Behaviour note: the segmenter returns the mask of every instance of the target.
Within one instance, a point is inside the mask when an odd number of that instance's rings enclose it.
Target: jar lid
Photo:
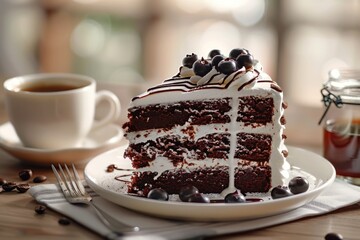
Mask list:
[[[321,90],[322,98],[323,96],[322,102],[323,101],[326,108],[318,123],[320,125],[322,121],[327,113],[331,105],[333,104],[340,109],[344,104],[356,105],[360,105],[360,70],[352,69],[343,70],[337,69],[332,69],[329,73],[329,77],[327,82],[326,82]]]
[[[360,104],[360,70],[352,69],[346,69],[348,70],[340,69],[332,69],[329,73],[329,77],[328,81],[324,84],[324,88],[326,88],[330,93],[340,97],[343,104]]]

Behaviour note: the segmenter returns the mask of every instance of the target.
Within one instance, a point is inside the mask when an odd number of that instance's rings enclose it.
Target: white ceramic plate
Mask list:
[[[102,128],[92,132],[89,135],[83,142],[81,147],[55,150],[46,150],[26,147],[22,145],[11,123],[8,122],[0,126],[0,147],[13,156],[21,160],[34,164],[63,163],[73,163],[78,164],[87,161],[101,153],[121,145],[121,141],[123,137],[123,130],[118,126],[114,124],[110,124]]]
[[[295,209],[311,201],[315,198],[326,188],[331,185],[335,178],[336,173],[334,168],[327,160],[316,154],[300,148],[292,147],[288,147],[289,151],[288,160],[292,167],[292,175],[303,175],[310,180],[310,188],[307,192],[285,198],[273,200],[267,196],[263,202],[241,203],[237,204],[215,203],[203,204],[205,203],[186,203],[178,201],[167,201],[167,202],[127,195],[125,183],[115,180],[115,177],[124,174],[130,174],[127,172],[115,171],[111,173],[106,172],[107,167],[111,164],[115,164],[120,168],[131,169],[130,161],[126,160],[122,157],[125,146],[111,150],[102,154],[89,161],[85,169],[85,178],[92,189],[102,197],[124,207],[144,213],[161,217],[186,220],[199,221],[212,221],[241,220],[257,218],[278,214]]]

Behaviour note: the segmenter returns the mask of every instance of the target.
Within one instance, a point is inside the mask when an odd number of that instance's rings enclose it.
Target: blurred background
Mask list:
[[[360,63],[360,1],[355,0],[342,1],[338,0],[191,0],[151,0],[1,0],[0,5],[0,81],[19,75],[40,72],[71,72],[92,76],[97,80],[99,89],[110,89],[118,95],[125,110],[133,96],[141,92],[148,87],[176,74],[185,55],[193,52],[206,57],[211,49],[220,49],[226,56],[232,48],[243,47],[249,49],[256,58],[260,60],[266,72],[282,86],[289,107],[286,111],[288,144],[319,146],[322,140],[321,127],[317,123],[323,112],[320,91],[330,69],[339,67],[356,68]],[[119,124],[125,120],[127,111],[123,111]],[[0,104],[3,110],[3,98]]]

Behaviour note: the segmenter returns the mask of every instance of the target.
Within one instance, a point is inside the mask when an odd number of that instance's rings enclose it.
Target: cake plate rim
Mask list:
[[[231,204],[225,203],[189,203],[174,201],[161,201],[133,196],[125,193],[124,189],[119,187],[119,181],[115,180],[116,171],[110,173],[106,172],[107,166],[114,164],[121,167],[131,169],[130,161],[125,160],[122,156],[126,146],[122,146],[100,154],[89,161],[85,167],[84,174],[86,181],[92,190],[102,197],[120,206],[146,214],[163,218],[192,221],[218,221],[247,220],[270,216],[293,210],[306,204],[312,201],[334,182],[336,175],[335,169],[330,162],[318,154],[302,148],[292,146],[288,146],[289,155],[287,159],[292,167],[299,168],[315,177],[317,184],[314,188],[304,193],[295,195],[289,197],[261,202]]]

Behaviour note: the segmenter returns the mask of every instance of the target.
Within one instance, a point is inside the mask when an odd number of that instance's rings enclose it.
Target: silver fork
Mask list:
[[[71,172],[66,164],[64,164],[65,171],[60,164],[58,166],[59,172],[53,164],[51,166],[57,180],[65,198],[69,202],[73,204],[85,204],[91,206],[94,210],[99,218],[112,232],[113,237],[111,236],[107,236],[108,240],[109,239],[115,238],[122,235],[126,232],[135,232],[140,230],[139,227],[135,227],[126,225],[126,226],[121,228],[117,227],[110,223],[100,210],[94,205],[92,201],[92,197],[87,193],[84,187],[81,182],[79,175],[73,163],[72,166],[72,174]]]

